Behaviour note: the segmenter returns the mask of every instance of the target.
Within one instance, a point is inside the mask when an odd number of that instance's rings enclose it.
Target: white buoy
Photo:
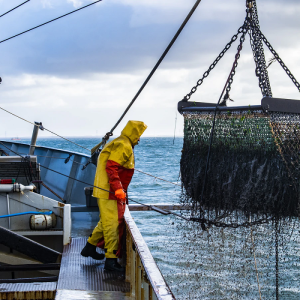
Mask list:
[[[56,220],[53,219],[53,214],[51,215],[31,215],[30,220],[30,226],[31,230],[43,230],[50,229],[56,226]]]

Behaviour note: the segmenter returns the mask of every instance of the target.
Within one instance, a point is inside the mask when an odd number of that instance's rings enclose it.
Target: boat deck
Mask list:
[[[58,282],[15,283],[4,284],[0,284],[0,299],[44,299],[67,300],[87,299],[92,300],[105,299],[114,300],[129,300],[133,299],[129,296],[130,290],[130,283],[125,282],[125,277],[114,272],[109,272],[104,270],[104,261],[98,261],[91,258],[85,258],[80,255],[81,250],[85,246],[87,238],[72,238],[71,243],[64,247],[59,275]]]
[[[81,256],[80,253],[86,242],[86,238],[73,238],[71,244],[64,247],[61,264],[60,272],[57,287],[56,300],[95,299],[124,299],[129,300],[130,284],[126,282],[124,277],[114,272],[109,272],[104,270],[104,261],[98,261],[91,258],[86,258]]]

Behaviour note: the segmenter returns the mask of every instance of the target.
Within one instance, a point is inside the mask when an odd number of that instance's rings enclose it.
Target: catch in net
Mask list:
[[[191,204],[192,214],[193,219],[200,222],[204,228],[205,224],[214,225],[221,225],[219,220],[234,215],[234,220],[231,225],[238,226],[237,217],[242,215],[246,225],[250,225],[249,218],[264,221],[299,216],[299,165],[300,101],[272,98],[272,92],[267,69],[273,61],[277,60],[300,92],[300,85],[261,31],[259,26],[256,1],[252,0],[246,0],[246,17],[244,23],[188,94],[178,104],[178,111],[184,115],[184,145],[181,162],[181,175],[185,193],[184,198],[186,203]],[[261,105],[227,107],[226,102],[230,99],[229,95],[247,33],[250,37],[250,43],[256,68],[255,73],[258,78],[259,84],[263,98]],[[239,43],[232,67],[220,97],[216,104],[200,103],[188,101],[239,36]],[[263,41],[274,56],[267,67],[264,54]]]
[[[229,107],[219,106],[217,110],[213,107],[209,107],[204,103],[195,103],[191,106],[181,107],[181,111],[184,117],[184,143],[181,161],[181,171],[182,181],[185,189],[186,197],[193,200],[194,213],[204,219],[208,218],[207,211],[211,211],[212,215],[216,218],[224,213],[229,214],[239,211],[246,216],[275,217],[292,217],[299,216],[299,186],[300,170],[299,166],[300,150],[300,101],[265,97],[261,105],[241,107]],[[215,121],[213,136],[211,136],[213,123]]]
[[[244,23],[192,89],[178,104],[178,110],[184,117],[184,141],[181,160],[182,200],[191,209],[186,213],[194,223],[187,222],[184,245],[189,247],[188,251],[178,253],[191,253],[193,266],[198,264],[200,272],[196,273],[204,275],[198,281],[199,299],[208,299],[207,290],[213,299],[255,299],[258,294],[260,299],[299,299],[299,267],[294,263],[299,259],[300,171],[300,100],[294,100],[273,98],[267,69],[272,61],[277,61],[300,92],[300,85],[260,30],[258,19],[256,1],[246,0],[246,17]],[[262,94],[262,99],[260,105],[227,107],[226,103],[230,98],[231,87],[247,33],[250,37],[250,42],[256,67],[255,71]],[[205,79],[236,40],[240,40],[234,61],[228,77],[218,101],[214,104],[189,101]],[[263,42],[274,56],[267,66],[265,59]],[[202,237],[201,233],[207,237],[207,243]]]

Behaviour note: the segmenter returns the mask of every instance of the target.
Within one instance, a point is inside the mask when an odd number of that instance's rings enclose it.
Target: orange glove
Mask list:
[[[115,195],[118,200],[120,200],[124,201],[126,197],[126,193],[122,190],[124,189],[119,189],[115,191]]]

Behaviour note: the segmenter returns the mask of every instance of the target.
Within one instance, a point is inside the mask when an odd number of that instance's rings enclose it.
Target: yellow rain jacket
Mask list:
[[[133,147],[137,144],[140,137],[147,127],[142,121],[128,121],[120,136],[106,145],[99,156],[98,161],[94,184],[96,186],[110,191],[110,193],[96,188],[93,191],[93,196],[97,198],[100,214],[100,219],[88,241],[91,245],[97,245],[105,250],[107,258],[112,258],[121,257],[122,253],[122,245],[121,241],[124,229],[124,219],[125,205],[115,197],[114,192],[119,189],[123,189],[127,193],[127,189],[134,172],[134,156]]]

